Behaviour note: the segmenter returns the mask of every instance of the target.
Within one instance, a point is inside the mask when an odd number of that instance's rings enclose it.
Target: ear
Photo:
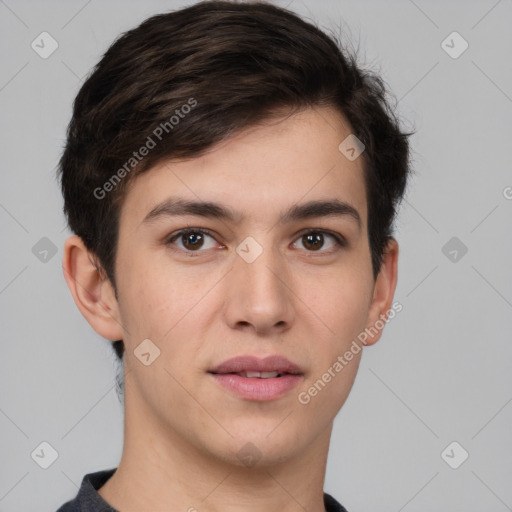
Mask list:
[[[97,265],[94,257],[86,248],[81,238],[76,235],[72,235],[65,241],[62,266],[65,279],[70,290],[76,305],[82,314],[95,331],[103,337],[113,341],[123,339],[124,335],[120,319],[119,308],[112,285],[101,267]]]
[[[363,345],[372,345],[380,339],[383,328],[382,322],[387,320],[389,310],[391,309],[397,281],[397,269],[399,248],[398,243],[392,236],[388,241],[384,253],[380,271],[375,282],[373,296],[369,312],[366,330],[368,336]]]

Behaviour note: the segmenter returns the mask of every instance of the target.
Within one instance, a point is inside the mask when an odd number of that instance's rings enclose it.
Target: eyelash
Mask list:
[[[210,231],[203,228],[186,228],[174,233],[167,237],[164,243],[174,251],[184,253],[191,257],[195,257],[205,250],[192,251],[171,247],[174,241],[184,235],[194,233],[194,234],[198,233],[203,235],[207,235],[215,239],[214,235]],[[334,239],[336,246],[336,251],[346,247],[347,245],[346,239],[341,235],[333,231],[322,229],[313,229],[311,228],[299,233],[296,239],[298,239],[306,235],[313,234],[318,234],[318,233],[330,236]],[[323,251],[306,251],[313,254],[331,254],[335,251]]]

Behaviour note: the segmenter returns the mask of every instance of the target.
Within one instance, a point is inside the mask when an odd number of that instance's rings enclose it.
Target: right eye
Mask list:
[[[169,246],[173,245],[177,245],[180,251],[189,253],[202,252],[201,249],[206,250],[213,248],[213,244],[208,247],[204,248],[205,241],[205,237],[208,237],[214,240],[213,236],[209,232],[209,231],[202,228],[187,228],[174,233],[166,240],[165,244]],[[182,243],[181,247],[177,244],[175,244],[175,241]],[[172,247],[171,247],[172,250],[178,250]]]

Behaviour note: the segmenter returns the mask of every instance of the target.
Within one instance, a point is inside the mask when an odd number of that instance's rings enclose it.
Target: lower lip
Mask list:
[[[303,379],[303,375],[298,375],[286,374],[280,377],[272,378],[249,378],[234,374],[211,374],[218,383],[238,396],[248,400],[263,401],[267,401],[277,399],[298,385]]]

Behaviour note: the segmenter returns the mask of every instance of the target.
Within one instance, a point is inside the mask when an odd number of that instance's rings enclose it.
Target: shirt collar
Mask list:
[[[61,507],[57,512],[119,512],[108,503],[99,495],[98,491],[115,472],[118,468],[109,469],[87,474],[83,478],[81,486],[75,499],[68,502]],[[335,499],[330,495],[324,492],[324,504],[327,512],[347,512],[345,508]]]

